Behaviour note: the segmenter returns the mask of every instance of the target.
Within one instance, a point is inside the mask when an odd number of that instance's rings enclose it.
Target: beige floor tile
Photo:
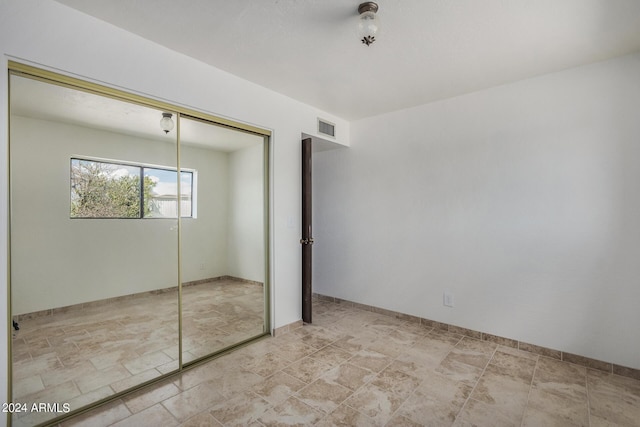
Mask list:
[[[27,403],[30,405],[34,403],[44,402],[48,402],[52,403],[57,402],[68,402],[72,399],[82,395],[82,394],[76,385],[73,381],[67,381],[67,382],[54,386],[20,398],[20,403]]]
[[[356,366],[367,369],[373,372],[380,372],[390,364],[393,360],[393,358],[381,353],[372,350],[364,349],[354,353],[353,357],[349,359],[349,363]]]
[[[539,410],[532,407],[527,407],[522,422],[522,427],[538,427],[542,426],[549,427],[589,427],[588,417],[586,422],[576,422],[559,414],[551,412]]]
[[[266,426],[295,426],[304,427],[315,424],[325,415],[320,411],[309,406],[292,396],[284,402],[268,410],[257,420]]]
[[[590,391],[599,392],[616,396],[620,394],[629,394],[638,398],[640,398],[640,380],[620,376],[589,369],[587,372],[587,383]]]
[[[282,403],[297,391],[306,385],[304,382],[281,371],[274,374],[274,375],[259,382],[252,387],[251,390],[262,397],[269,402],[275,405]]]
[[[484,402],[477,401],[470,398],[460,412],[454,424],[457,427],[469,427],[473,426],[480,427],[516,427],[521,425],[521,417],[514,417],[506,416],[502,413],[496,412],[493,406]],[[543,424],[538,427],[547,427]]]
[[[237,395],[230,399],[213,406],[209,412],[217,420],[225,426],[245,426],[257,423],[257,421],[272,405],[268,402],[253,392],[247,391]]]
[[[371,343],[367,348],[368,350],[375,351],[393,358],[397,357],[410,348],[413,343],[409,343],[399,342],[393,340],[389,337],[383,337]]]
[[[430,327],[428,330],[413,322],[405,322],[399,327],[391,333],[388,337],[391,342],[408,346],[412,346],[427,336],[427,334],[431,329]]]
[[[289,359],[285,358],[281,353],[270,352],[261,357],[256,358],[244,366],[246,369],[259,375],[266,378],[283,369],[293,362]]]
[[[405,401],[395,414],[404,418],[395,422],[403,421],[400,425],[404,424],[408,420],[419,425],[451,425],[455,421],[456,417],[462,406],[452,402],[436,399],[431,396],[420,391],[417,391]]]
[[[156,368],[163,374],[177,369],[177,292],[169,292],[123,300],[87,304],[85,309],[60,310],[46,316],[21,321],[21,330],[14,333],[14,355],[17,362],[14,366],[14,388],[25,393],[35,391],[33,379],[27,379],[22,386],[20,380],[40,374],[45,388],[43,396],[54,395],[55,391],[47,392],[71,380],[76,380],[81,393],[92,396],[94,391],[112,383],[119,390],[149,378],[148,371]],[[194,335],[196,342],[202,343],[211,338],[211,320],[219,322],[221,336],[245,339],[261,329],[263,307],[261,285],[249,284],[223,280],[183,288],[184,314],[184,326],[199,324],[200,328]],[[140,375],[126,382],[121,367],[126,367],[130,375]],[[191,330],[185,329],[185,343],[189,342]],[[68,400],[76,395],[70,393]]]
[[[589,401],[590,413],[592,417],[596,417],[601,420],[610,422],[622,426],[638,426],[640,423],[640,399],[629,394],[613,395],[606,393],[589,391]]]
[[[467,337],[465,336],[457,343],[455,347],[460,350],[467,351],[471,353],[482,353],[487,355],[491,355],[494,353],[498,346],[497,344],[489,341],[484,341]]]
[[[310,345],[308,345],[302,342],[294,342],[283,343],[279,348],[273,351],[273,353],[291,362],[294,362],[302,358],[310,355],[318,351],[318,349]]]
[[[315,312],[313,323],[276,338],[267,338],[210,361],[72,420],[79,425],[166,425],[201,426],[234,425],[262,426],[266,425],[427,426],[639,426],[640,412],[640,381],[595,370],[511,348],[469,338],[341,304],[322,302]],[[161,335],[176,330],[163,320],[161,330],[145,331],[143,323],[151,319],[149,314],[139,313],[126,319],[126,324],[119,323],[110,312],[96,311],[94,320],[75,324],[70,316],[49,324],[41,319],[35,322],[53,335],[52,341],[62,343],[51,354],[43,340],[44,332],[33,329],[15,340],[17,351],[29,355],[15,365],[24,387],[38,390],[24,397],[32,401],[53,401],[66,395],[73,409],[102,398],[146,378],[152,370],[142,370],[159,362],[158,371],[169,368],[177,354]],[[192,311],[203,316],[199,324],[196,318],[189,319],[192,334],[186,340],[194,349],[205,340],[208,322],[239,314],[242,289],[230,290],[235,300],[219,308],[209,315],[202,297],[193,301]],[[223,337],[232,337],[254,321],[237,318],[234,325],[224,323]],[[15,418],[14,426],[30,426],[46,420],[45,414],[30,414]],[[99,339],[106,334],[117,334],[119,341],[103,343],[107,351],[100,353]],[[28,346],[37,356],[31,359]],[[45,388],[40,390],[38,375]],[[113,373],[106,381],[105,372]]]
[[[414,394],[427,397],[434,400],[451,403],[460,409],[471,394],[473,387],[463,382],[453,380],[449,377],[440,374],[436,372],[432,372],[429,376],[425,377],[423,381],[417,388]]]
[[[620,424],[612,422],[594,415],[593,415],[591,416],[590,417],[590,427],[620,427]]]
[[[218,421],[207,411],[205,411],[194,416],[185,421],[178,426],[182,427],[220,427],[223,425]]]
[[[471,386],[475,385],[483,372],[482,368],[464,363],[460,361],[454,356],[450,357],[447,355],[442,361],[436,369],[437,372],[442,374],[457,382],[459,381]]]
[[[165,400],[161,403],[177,420],[182,422],[212,406],[225,400],[225,398],[213,387],[206,383],[191,388],[179,394]]]
[[[453,348],[447,356],[448,359],[483,369],[485,368],[492,356],[496,346],[489,343],[467,338],[466,337]]]
[[[254,386],[263,380],[264,378],[252,372],[242,370],[240,371],[236,371],[225,373],[221,376],[207,382],[206,384],[213,388],[224,397],[228,398],[239,392],[247,390]]]
[[[370,370],[353,365],[350,363],[346,362],[330,370],[321,377],[328,381],[337,383],[353,391],[354,391],[375,378],[376,374]]]
[[[471,393],[472,387],[463,383],[453,381],[447,377],[433,372],[430,376],[426,377],[421,384],[403,404],[396,414],[398,414],[413,422],[424,425],[451,425],[467,399]]]
[[[156,426],[170,427],[178,425],[178,421],[160,404],[157,404],[136,414],[130,416],[112,425],[114,427],[158,427]]]
[[[373,332],[370,332],[366,335],[362,334],[357,336],[348,335],[339,339],[335,341],[332,345],[351,352],[356,352],[364,349],[368,347],[371,343],[377,339],[377,335]]]
[[[456,346],[464,337],[461,335],[443,331],[434,329],[430,332],[427,335],[422,341],[427,346],[431,346],[444,345],[452,347]]]
[[[125,378],[131,377],[131,375],[127,369],[120,365],[114,365],[103,370],[94,372],[76,379],[76,384],[83,394],[107,385],[117,382]]]
[[[31,377],[34,375],[44,374],[64,367],[55,352],[51,352],[35,357],[31,359],[18,362],[13,364],[13,376],[14,382],[18,382],[22,379]]]
[[[375,420],[375,423],[384,424],[390,420],[395,412],[397,411],[408,396],[397,395],[390,390],[380,388],[376,385],[369,383],[361,388],[345,401],[346,405],[357,410],[367,416]]]
[[[542,386],[546,384],[550,386],[557,385],[565,385],[568,389],[572,386],[577,386],[577,390],[582,390],[586,385],[586,368],[546,357],[540,357],[536,369],[534,380],[534,384]]]
[[[320,349],[329,345],[336,341],[339,337],[335,336],[331,331],[324,331],[314,332],[303,337],[302,337],[301,341],[305,344],[310,346],[316,349]]]
[[[438,340],[434,340],[430,338],[428,338],[419,341],[410,348],[405,351],[399,358],[406,356],[412,356],[415,358],[426,358],[434,360],[441,361],[445,358],[454,347],[453,345],[442,342]]]
[[[425,423],[419,423],[415,422],[408,418],[402,415],[396,414],[386,425],[386,427],[420,427],[431,424],[435,426],[437,425],[441,426],[448,424],[440,423],[438,419],[433,418]]]
[[[563,420],[570,425],[589,425],[589,408],[587,396],[580,396],[572,394],[555,393],[547,388],[543,390],[535,386],[531,388],[528,400],[528,410],[531,410],[533,415],[539,412],[545,412],[549,414],[553,414],[553,418],[559,420]],[[541,415],[536,416],[541,417]]]
[[[125,347],[111,351],[102,353],[90,358],[89,360],[93,365],[96,369],[101,370],[120,363],[135,359],[135,358],[140,356],[134,351]]]
[[[98,371],[91,362],[87,361],[71,368],[62,368],[43,373],[41,375],[44,385],[48,388],[64,383],[64,382],[89,375]]]
[[[330,427],[334,426],[343,427],[380,427],[384,425],[372,419],[352,408],[343,404],[336,409],[330,414],[325,417],[315,425],[319,427]]]
[[[306,357],[292,364],[282,371],[306,383],[310,383],[324,374],[329,371],[333,366],[315,358]]]
[[[399,355],[388,367],[410,374],[418,378],[423,378],[431,375],[440,364],[444,356],[434,356],[430,354],[414,354],[413,351]]]
[[[36,393],[45,389],[45,387],[41,375],[32,375],[34,376],[22,378],[20,381],[17,381],[13,389],[13,393],[16,399],[32,394]]]
[[[384,390],[389,391],[403,399],[410,395],[420,384],[421,380],[404,372],[388,368],[378,374],[370,383]]]
[[[340,348],[333,345],[329,345],[308,355],[309,357],[320,360],[333,366],[336,366],[342,363],[352,357],[352,355],[350,352]]]
[[[301,401],[314,408],[320,410],[325,413],[330,413],[335,409],[351,394],[351,390],[335,382],[324,378],[320,378],[296,392],[296,397]]]
[[[490,406],[493,411],[504,415],[509,419],[517,421],[519,423],[522,418],[529,394],[530,385],[517,378],[493,372],[487,370],[479,380],[471,395],[472,399],[482,402]]]
[[[500,347],[494,354],[489,364],[490,369],[499,373],[516,377],[527,383],[531,383],[537,362],[537,357],[533,358],[510,352],[503,351],[503,349],[507,349],[507,347]]]

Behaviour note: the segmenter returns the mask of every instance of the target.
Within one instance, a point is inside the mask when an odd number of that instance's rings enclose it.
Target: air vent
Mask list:
[[[333,124],[322,119],[318,118],[318,133],[320,134],[329,136],[335,138],[335,124]]]

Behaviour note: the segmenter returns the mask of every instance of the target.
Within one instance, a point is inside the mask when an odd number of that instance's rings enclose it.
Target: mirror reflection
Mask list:
[[[11,311],[12,315],[12,401],[66,404],[73,411],[176,370],[190,362],[263,334],[267,329],[265,303],[265,137],[212,123],[14,74],[10,80]],[[13,425],[35,425],[65,414],[49,413],[14,414]],[[182,332],[179,320],[179,293],[182,298]]]
[[[263,137],[227,128],[184,116],[181,120],[181,169],[196,171],[197,212],[193,217],[182,219],[182,268],[183,362],[189,362],[261,334],[265,331],[264,294],[264,228]]]

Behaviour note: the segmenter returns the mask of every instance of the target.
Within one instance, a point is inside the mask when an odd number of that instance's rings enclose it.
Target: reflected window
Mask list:
[[[148,203],[144,205],[144,217],[151,218],[176,218],[178,210],[177,204],[178,198],[176,170],[153,168],[143,168],[144,179],[143,184],[145,199]],[[188,172],[182,171],[180,181],[181,217],[192,217],[193,208],[192,210],[193,201],[192,194],[193,190],[193,172]]]
[[[105,161],[71,158],[71,199],[70,218],[176,218],[178,214],[178,194],[177,169],[152,167]],[[194,171],[181,171],[180,187],[181,217],[192,217],[195,210],[193,205]]]

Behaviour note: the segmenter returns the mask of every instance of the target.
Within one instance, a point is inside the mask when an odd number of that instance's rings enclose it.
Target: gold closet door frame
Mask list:
[[[179,369],[94,402],[84,407],[47,421],[42,425],[52,425],[138,390],[206,362],[211,359],[220,356],[270,333],[270,284],[271,270],[270,235],[271,222],[270,217],[270,200],[271,178],[270,164],[272,132],[267,129],[221,117],[186,107],[173,104],[111,87],[9,60],[8,65],[8,77],[15,76],[23,77],[119,100],[176,114],[176,164],[177,170],[181,170],[180,157],[180,121],[182,117],[194,119],[263,137],[264,152],[263,156],[264,232],[264,307],[263,334],[237,343],[219,351],[184,364],[182,360],[182,285],[181,262],[182,258],[181,233],[181,219],[180,204],[178,204],[178,305]],[[8,368],[7,395],[11,401],[13,393],[12,344],[11,271],[11,209],[9,196],[7,271],[7,330]],[[8,96],[9,104],[7,121],[10,128],[10,105],[11,87],[9,82]],[[12,426],[12,414],[7,412],[7,425]],[[6,171],[10,191],[10,176],[11,164]],[[180,197],[180,186],[177,186],[178,198]]]

